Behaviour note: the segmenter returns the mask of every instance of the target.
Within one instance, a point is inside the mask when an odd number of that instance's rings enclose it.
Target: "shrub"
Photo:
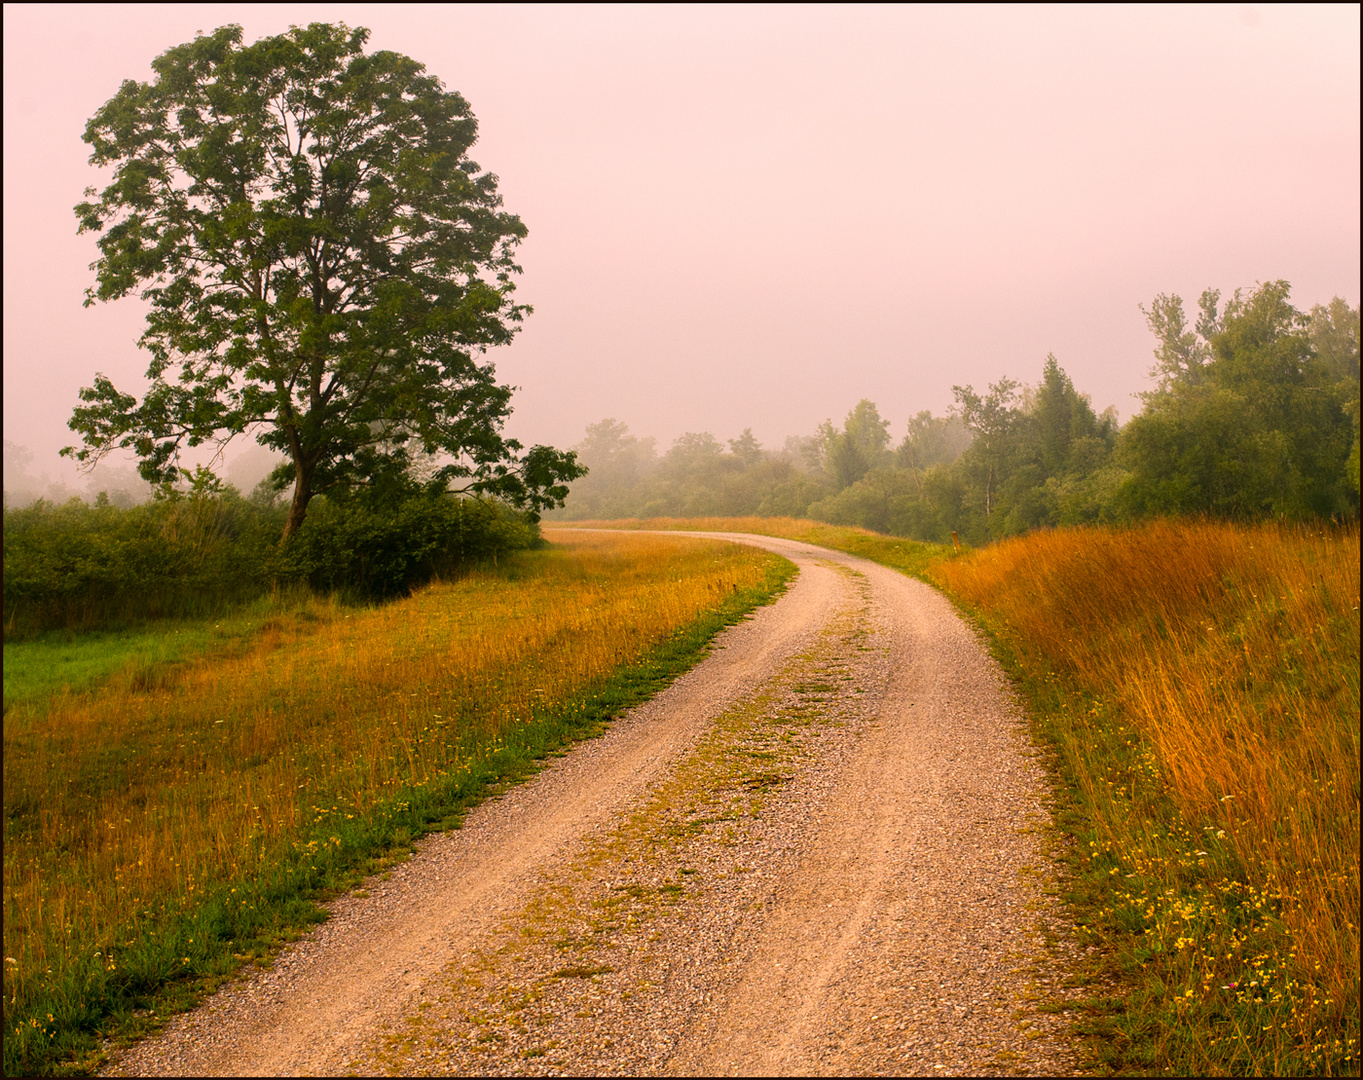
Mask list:
[[[306,582],[318,591],[335,591],[358,598],[381,599],[399,595],[433,578],[458,573],[462,568],[512,550],[529,548],[539,541],[538,527],[514,510],[496,501],[417,491],[395,501],[315,499],[302,528],[279,558],[282,577]]]
[[[244,499],[234,490],[169,498],[133,507],[89,506],[75,499],[59,506],[40,501],[24,508],[4,510],[4,630],[7,641],[56,628],[74,631],[119,627],[162,618],[212,617],[266,593],[279,584],[301,583],[365,600],[397,596],[435,576],[456,574],[465,566],[538,543],[538,527],[497,501],[459,498],[411,487],[386,498],[316,499],[302,529],[283,552],[278,549],[284,510]]]
[[[168,617],[205,616],[246,601],[269,587],[271,553],[281,527],[278,513],[248,502],[231,489],[214,495],[167,499],[128,508],[107,505],[91,507],[74,498],[61,506],[41,501],[24,508],[4,510],[4,626],[7,639],[54,628],[91,629]]]

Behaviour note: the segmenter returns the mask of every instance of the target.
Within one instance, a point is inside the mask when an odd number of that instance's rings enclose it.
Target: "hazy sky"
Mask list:
[[[515,344],[495,354],[500,379],[520,387],[508,431],[525,441],[571,446],[587,424],[611,415],[666,445],[684,430],[734,437],[748,425],[767,446],[844,414],[863,396],[876,401],[898,441],[910,413],[950,406],[952,383],[983,386],[1005,374],[1034,383],[1049,351],[1096,404],[1131,414],[1151,363],[1152,342],[1137,305],[1162,292],[1196,295],[1286,277],[1300,308],[1340,295],[1357,305],[1360,285],[1360,7],[611,7],[315,4],[4,5],[4,433],[55,475],[73,475],[55,460],[78,389],[102,370],[122,389],[140,390],[148,357],[135,347],[144,309],[136,298],[83,310],[95,238],[77,235],[72,206],[105,176],[89,166],[83,125],[124,79],[149,80],[155,55],[229,22],[242,23],[247,42],[316,20],[370,27],[369,48],[407,53],[468,99],[481,125],[473,158],[500,177],[506,205],[528,224],[518,297],[536,308]]]

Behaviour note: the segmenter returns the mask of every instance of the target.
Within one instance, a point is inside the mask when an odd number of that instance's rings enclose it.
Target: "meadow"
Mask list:
[[[776,595],[794,568],[755,549],[645,537],[564,534],[562,544],[513,556],[383,606],[362,608],[304,593],[227,618],[89,638],[55,634],[5,647],[4,784],[4,922],[5,1074],[86,1070],[98,1062],[101,1040],[140,1033],[209,990],[245,962],[267,963],[274,950],[322,916],[316,902],[384,867],[427,830],[455,825],[471,804],[536,769],[536,761],[585,736],[695,662],[718,629]]]
[[[645,531],[695,531],[751,533],[796,540],[861,556],[917,576],[923,576],[929,568],[960,553],[952,545],[929,543],[879,533],[857,526],[834,525],[806,518],[737,516],[733,517],[659,517],[640,519],[585,520],[564,524],[567,529],[603,529]]]
[[[1091,991],[1073,1019],[1088,1036],[1096,1071],[1187,1074],[1356,1075],[1359,1068],[1359,527],[1230,524],[1196,520],[1157,520],[1131,527],[1048,529],[965,552],[808,520],[752,518],[597,522],[602,527],[747,531],[819,543],[897,567],[940,587],[983,628],[1022,696],[1052,773],[1058,856],[1069,866],[1067,896],[1082,944],[1095,947],[1087,968],[1076,975]]]

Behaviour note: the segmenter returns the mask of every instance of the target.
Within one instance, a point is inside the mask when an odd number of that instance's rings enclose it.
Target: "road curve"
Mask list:
[[[302,1075],[347,1072],[644,1072],[698,1075],[1059,1073],[1073,1071],[1073,1055],[1052,1018],[1028,1004],[1056,993],[1057,959],[1039,940],[1058,926],[1040,834],[1043,782],[1000,671],[944,598],[920,582],[865,560],[793,541],[741,534],[681,534],[752,544],[792,559],[801,573],[783,598],[723,633],[709,656],[653,699],[516,788],[470,812],[462,829],[426,838],[390,878],[332,903],[330,920],[280,956],[269,971],[252,971],[110,1063],[112,1075]],[[781,754],[794,744],[759,811],[687,818],[676,842],[624,827],[695,762]],[[528,928],[550,892],[581,882],[557,917],[564,925],[648,891],[619,884],[646,867],[652,887],[681,900],[632,915],[574,939],[579,955],[610,959],[562,966],[563,940],[536,945]],[[798,697],[804,711],[842,717],[794,739],[772,719]],[[471,1000],[505,1001],[500,984],[533,988],[506,1016]],[[761,722],[772,750],[754,750]],[[676,799],[714,799],[682,787]]]

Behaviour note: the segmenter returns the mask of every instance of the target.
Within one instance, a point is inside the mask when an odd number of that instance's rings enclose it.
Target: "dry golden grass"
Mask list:
[[[856,526],[833,525],[808,519],[781,517],[749,517],[674,518],[666,517],[642,519],[590,520],[568,523],[565,528],[728,532],[751,533],[801,541],[857,555],[920,577],[929,565],[957,554],[951,546],[889,536]]]
[[[1357,1066],[1359,958],[1359,531],[1158,521],[1126,531],[1082,529],[1034,533],[934,566],[930,575],[980,612],[1015,652],[1025,678],[1078,688],[1096,705],[1052,729],[1062,738],[1095,833],[1092,859],[1128,885],[1114,891],[1113,922],[1138,930],[1149,951],[1181,957],[1159,960],[1167,994],[1232,1022],[1207,1024],[1204,1046],[1187,1048],[1182,1067],[1211,1072],[1233,1060],[1266,1072]],[[1107,741],[1114,726],[1132,755],[1128,766],[1115,767]],[[1243,1059],[1215,1050],[1220,1039],[1243,1045]],[[1253,1014],[1262,1030],[1239,1030]]]
[[[555,714],[581,692],[740,592],[769,588],[772,557],[755,550],[676,538],[554,533],[555,549],[522,554],[496,570],[423,589],[412,597],[374,610],[351,610],[321,602],[272,624],[243,655],[170,670],[142,669],[96,690],[10,708],[4,719],[4,940],[6,1009],[23,1000],[36,1014],[25,1037],[48,1032],[40,999],[83,1006],[98,993],[89,971],[110,982],[174,911],[192,911],[211,892],[227,905],[223,926],[231,924],[232,904],[260,903],[259,869],[285,856],[323,856],[362,822],[408,804],[396,798],[454,777],[497,750],[522,721]],[[189,971],[203,955],[190,932],[173,950]]]

